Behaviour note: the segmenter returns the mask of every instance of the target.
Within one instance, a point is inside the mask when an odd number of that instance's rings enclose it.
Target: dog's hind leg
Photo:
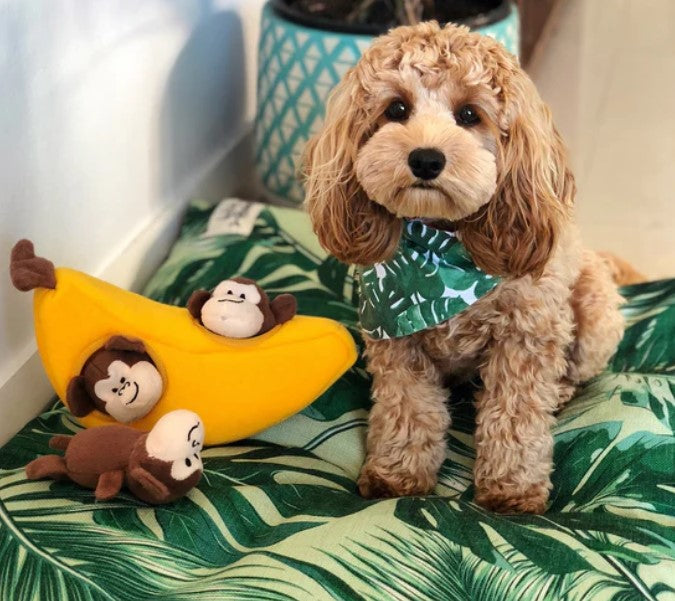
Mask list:
[[[592,251],[585,251],[581,271],[572,291],[571,301],[575,322],[575,340],[569,352],[567,373],[563,383],[572,391],[580,384],[590,379],[602,371],[615,351],[623,335],[625,324],[619,308],[624,300],[619,294],[605,261]],[[561,401],[567,401],[563,395]]]
[[[402,338],[375,341],[366,337],[366,356],[368,360],[368,369],[373,375],[372,395],[374,403],[370,413],[367,440],[367,457],[358,482],[359,490],[365,498],[427,494],[436,484],[438,471],[445,457],[445,439],[450,420],[446,403],[448,394],[442,383],[442,375],[424,351],[416,335]]]

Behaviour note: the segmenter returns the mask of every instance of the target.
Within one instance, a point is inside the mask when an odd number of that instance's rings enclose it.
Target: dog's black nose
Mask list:
[[[436,178],[442,171],[446,163],[446,159],[443,153],[436,149],[432,148],[418,148],[409,153],[408,162],[412,172],[415,176],[424,180],[431,180]]]

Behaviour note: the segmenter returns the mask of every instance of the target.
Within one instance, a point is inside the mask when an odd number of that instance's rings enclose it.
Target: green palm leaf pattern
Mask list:
[[[627,328],[623,339],[611,365],[612,371],[634,371],[640,373],[650,373],[675,374],[675,364],[672,351],[673,337],[672,325],[675,321],[675,279],[648,283],[624,288],[623,292],[628,301],[624,308],[624,314],[627,320]]]
[[[392,338],[409,335],[430,328],[446,321],[489,292],[499,283],[499,279],[483,272],[471,259],[466,249],[453,232],[437,229],[418,220],[405,220],[399,245],[395,254],[390,260],[361,269],[359,313],[361,326],[368,335],[374,338]]]
[[[110,502],[94,502],[93,493],[68,482],[26,481],[22,466],[47,451],[50,436],[80,428],[59,403],[29,424],[0,451],[0,599],[78,600],[329,600],[396,599],[489,601],[494,600],[673,600],[675,580],[674,382],[675,281],[662,281],[623,289],[628,331],[608,370],[587,384],[559,416],[555,431],[555,472],[550,510],[543,516],[499,516],[472,503],[473,432],[476,422],[472,400],[477,381],[452,390],[453,427],[448,436],[447,454],[434,495],[369,502],[358,495],[355,481],[363,459],[370,383],[361,361],[305,411],[247,441],[204,450],[204,480],[185,498],[170,506],[150,507],[125,494]],[[190,204],[178,242],[147,288],[149,297],[182,305],[194,288],[212,288],[221,280],[236,274],[257,279],[272,295],[289,290],[298,297],[300,313],[329,316],[346,324],[359,342],[353,272],[324,253],[312,235],[307,216],[291,209],[269,208],[261,212],[250,236],[202,237],[213,206],[201,201]]]

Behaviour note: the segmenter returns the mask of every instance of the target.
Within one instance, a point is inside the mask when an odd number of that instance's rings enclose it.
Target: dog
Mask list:
[[[320,243],[340,261],[360,266],[362,298],[365,284],[375,297],[361,301],[361,319],[376,320],[363,330],[368,369],[373,378],[366,458],[358,482],[360,493],[367,498],[426,494],[433,490],[445,452],[445,436],[450,424],[447,379],[478,372],[483,385],[476,395],[475,502],[490,510],[508,513],[544,513],[552,486],[552,428],[557,411],[571,398],[580,384],[599,373],[614,353],[625,329],[619,307],[623,300],[612,277],[610,261],[583,247],[573,217],[575,185],[564,147],[548,109],[516,58],[495,40],[469,31],[466,27],[428,22],[394,29],[374,42],[331,94],[322,130],[308,142],[303,161],[307,208]],[[417,234],[429,241],[429,231],[453,245],[463,265],[445,264],[446,274],[455,271],[479,283],[456,290],[440,287],[436,298],[409,290],[395,292],[398,280],[426,282],[427,275],[447,260],[441,249],[415,248]],[[454,304],[462,309],[438,323],[415,324],[417,317]],[[407,258],[422,261],[397,280],[403,242],[413,244]],[[387,325],[377,325],[377,311],[391,300]],[[408,304],[404,318],[391,307],[404,300]]]

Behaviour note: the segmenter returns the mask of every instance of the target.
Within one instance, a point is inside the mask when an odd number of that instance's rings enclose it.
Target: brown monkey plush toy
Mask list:
[[[290,294],[281,294],[270,302],[268,296],[253,280],[237,277],[220,282],[212,293],[205,290],[198,290],[193,293],[188,301],[187,307],[192,316],[209,330],[219,335],[234,338],[250,338],[267,332],[277,325],[287,322],[296,314],[297,304],[295,297]]]
[[[96,409],[108,414],[120,422],[127,423],[140,419],[152,410],[162,395],[163,389],[162,377],[148,354],[142,341],[121,336],[112,336],[104,346],[92,354],[85,363],[79,375],[70,380],[67,390],[66,399],[71,412],[78,417],[86,416]]]
[[[55,436],[50,441],[50,447],[65,451],[65,456],[47,455],[37,458],[26,466],[26,474],[29,479],[69,479],[84,487],[94,489],[96,500],[108,500],[114,498],[124,485],[138,498],[148,503],[157,504],[169,503],[187,494],[200,480],[203,469],[201,454],[204,438],[204,428],[201,418],[189,410],[175,410],[161,417],[149,433],[144,433],[127,426],[118,425],[102,426],[83,430],[72,436]]]

